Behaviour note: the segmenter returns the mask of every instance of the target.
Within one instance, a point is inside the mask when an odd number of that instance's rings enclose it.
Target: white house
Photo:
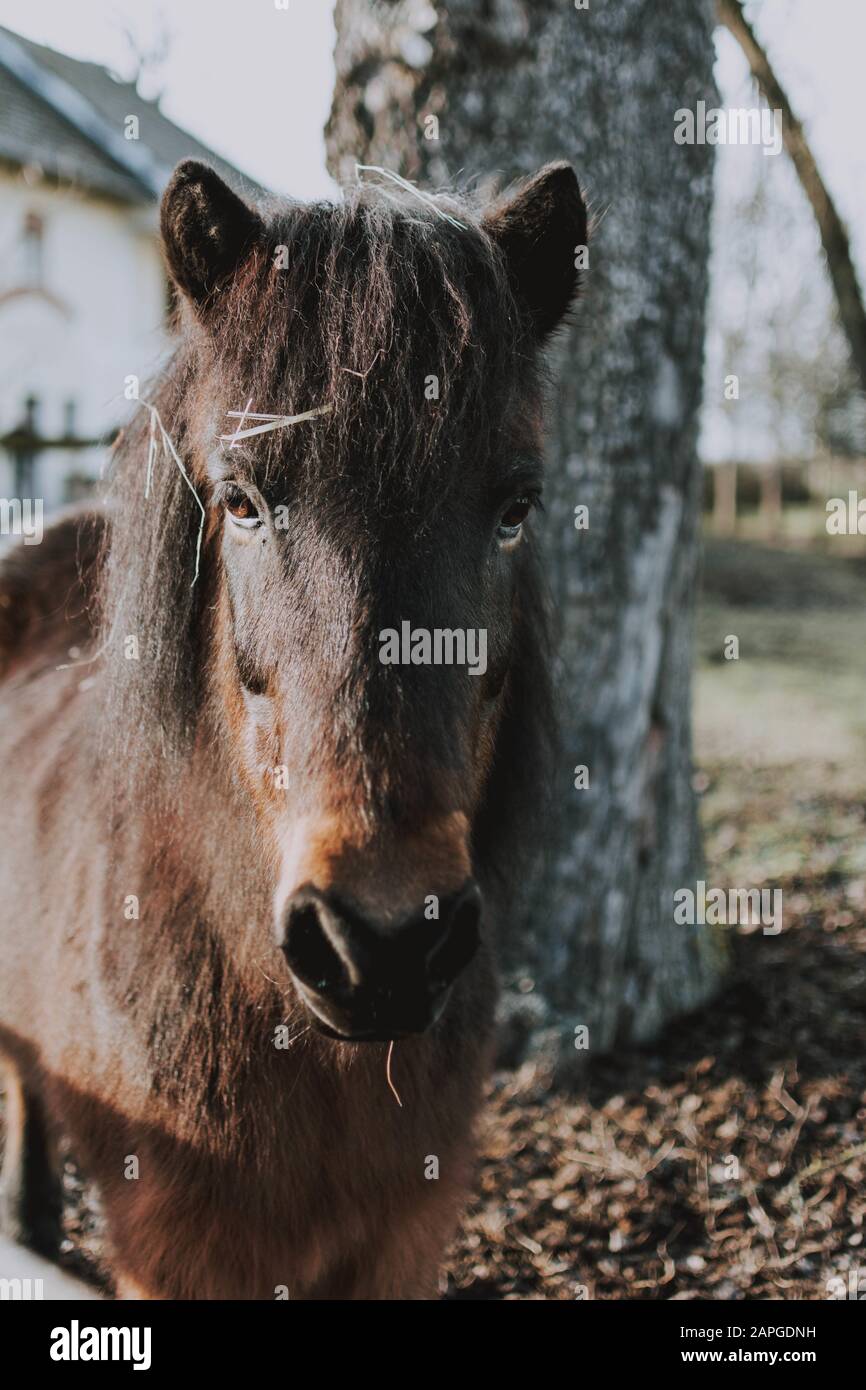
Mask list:
[[[168,349],[167,316],[170,296],[157,241],[158,199],[175,163],[188,155],[206,160],[241,193],[260,193],[256,185],[172,123],[131,84],[117,80],[104,68],[68,57],[0,28],[0,475],[0,498],[42,498],[46,513],[90,490],[101,471],[107,444],[133,408],[124,395],[124,380],[134,374],[145,384]]]

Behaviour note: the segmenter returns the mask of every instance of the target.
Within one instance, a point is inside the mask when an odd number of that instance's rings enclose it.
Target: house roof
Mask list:
[[[187,156],[204,160],[241,193],[262,193],[260,186],[171,121],[159,109],[158,104],[140,97],[134,84],[118,80],[104,67],[70,57],[0,27],[0,159],[21,166],[39,166],[47,177],[132,203],[150,203],[160,195],[176,163]],[[124,138],[124,124],[129,115],[139,118],[139,140]]]

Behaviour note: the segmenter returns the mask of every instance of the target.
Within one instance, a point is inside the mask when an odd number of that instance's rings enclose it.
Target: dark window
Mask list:
[[[44,224],[40,215],[33,212],[26,213],[22,235],[22,266],[24,283],[28,287],[42,287],[44,274],[44,251],[43,238]]]
[[[20,499],[32,497],[33,493],[35,462],[35,456],[32,451],[15,449],[12,454],[14,466],[14,496]]]

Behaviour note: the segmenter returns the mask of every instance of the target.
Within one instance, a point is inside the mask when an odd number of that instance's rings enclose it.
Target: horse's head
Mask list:
[[[450,988],[478,946],[483,898],[475,879],[478,825],[491,798],[499,732],[515,701],[515,669],[539,614],[527,611],[531,516],[541,492],[539,347],[568,308],[576,288],[576,250],[586,240],[585,210],[573,172],[553,165],[480,217],[458,205],[356,190],[340,205],[291,206],[263,216],[238,199],[211,170],[192,162],[179,166],[165,194],[161,219],[167,258],[197,345],[187,429],[209,501],[218,572],[213,599],[218,681],[227,738],[277,868],[274,904],[277,938],[302,998],[323,1030],[352,1039],[390,1038],[424,1030],[443,1010]],[[254,432],[272,416],[304,416],[310,417]],[[522,757],[518,730],[507,756]]]

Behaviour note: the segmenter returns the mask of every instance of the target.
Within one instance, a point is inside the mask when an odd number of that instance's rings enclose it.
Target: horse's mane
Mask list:
[[[511,395],[531,400],[539,393],[536,359],[499,250],[470,204],[451,199],[443,206],[464,225],[458,228],[431,207],[365,187],[350,190],[338,204],[278,204],[264,209],[268,242],[255,250],[210,308],[207,328],[184,305],[175,356],[147,398],[156,406],[205,503],[208,484],[193,456],[192,442],[207,410],[242,409],[251,397],[254,411],[297,412],[327,404],[331,411],[311,428],[266,434],[260,442],[268,481],[276,486],[288,466],[337,522],[344,518],[346,542],[374,511],[381,527],[383,512],[404,545],[455,489],[471,484],[471,470],[495,453]],[[160,458],[145,500],[150,414],[142,407],[114,450],[107,498],[112,521],[98,600],[98,643],[105,647],[96,733],[104,762],[111,770],[167,770],[181,760],[199,721],[204,692],[205,617],[214,596],[218,560],[214,526],[205,532],[201,578],[191,586],[201,513],[177,466]],[[517,663],[502,740],[515,739],[505,765],[492,775],[506,801],[479,831],[491,845],[528,790],[528,769],[542,746],[547,721],[545,626],[538,571],[529,546],[525,548]],[[137,636],[141,657],[126,659],[122,641]],[[438,399],[430,399],[430,378],[435,376]],[[215,414],[212,427],[232,424]],[[476,457],[465,457],[469,438]]]

